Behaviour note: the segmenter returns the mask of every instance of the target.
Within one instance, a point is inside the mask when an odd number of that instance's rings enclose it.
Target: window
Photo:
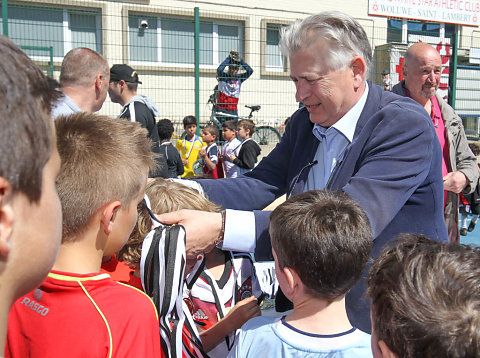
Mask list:
[[[387,43],[393,43],[391,42],[401,43],[402,41],[402,20],[394,19],[390,19],[388,20],[387,35]]]
[[[395,19],[393,18],[388,20],[387,37],[387,42],[389,43],[393,42],[402,43],[406,43],[407,41],[408,35],[417,35],[437,37],[452,37],[455,33],[455,24],[449,24],[403,19]],[[402,33],[404,32],[406,26],[406,34]],[[405,34],[407,38],[404,38]]]
[[[266,57],[265,61],[265,65],[267,70],[280,71],[286,71],[286,64],[285,57],[281,53],[279,44],[280,42],[280,31],[281,25],[276,25],[268,24],[266,31],[266,46],[265,55]]]
[[[65,9],[12,5],[8,5],[8,25],[9,37],[19,45],[24,48],[27,54],[34,57],[48,57],[48,51],[44,49],[40,50],[39,47],[53,47],[53,57],[61,58],[71,49],[77,47],[87,47],[102,54],[101,29],[101,17],[99,11]]]
[[[139,15],[130,15],[128,23],[129,31],[129,39],[130,61],[142,64],[184,65],[191,67],[194,63],[194,19],[187,19],[160,17],[151,17]],[[243,54],[243,26],[240,22],[230,23],[201,21],[200,26],[200,65],[204,67],[215,67],[226,58],[231,50],[235,49]],[[146,22],[147,26],[141,26]]]

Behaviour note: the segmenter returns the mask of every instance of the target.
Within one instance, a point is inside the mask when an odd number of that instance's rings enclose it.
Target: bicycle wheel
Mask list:
[[[268,155],[281,140],[281,136],[279,132],[275,128],[268,126],[260,126],[256,128],[252,138],[258,143],[262,150],[262,156]]]

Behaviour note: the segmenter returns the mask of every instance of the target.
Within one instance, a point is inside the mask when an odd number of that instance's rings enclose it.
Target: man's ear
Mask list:
[[[404,61],[404,64],[402,66],[402,73],[403,77],[405,77],[409,74],[407,74],[408,70],[406,63]]]
[[[123,92],[124,90],[127,86],[126,82],[124,80],[120,80],[118,83],[118,84],[120,88],[120,92]]]
[[[378,341],[378,346],[381,352],[382,356],[382,358],[399,358],[398,355],[393,352],[386,344],[383,340],[379,340],[381,341]]]
[[[110,202],[105,205],[102,214],[102,220],[104,233],[108,235],[112,232],[114,223],[116,219],[116,215],[118,211],[121,207],[121,203],[117,199],[117,201]]]
[[[13,232],[14,216],[12,204],[12,190],[10,182],[4,178],[0,176],[0,258],[8,256],[10,249],[10,244],[9,242]]]
[[[353,73],[355,89],[359,88],[364,82],[365,81],[366,71],[366,65],[365,61],[362,57],[358,56],[355,56],[351,62],[351,68]]]
[[[103,88],[104,88],[103,81],[105,80],[105,76],[102,74],[100,73],[96,75],[95,82],[94,82],[96,93],[101,93]],[[108,88],[108,83],[107,86]]]

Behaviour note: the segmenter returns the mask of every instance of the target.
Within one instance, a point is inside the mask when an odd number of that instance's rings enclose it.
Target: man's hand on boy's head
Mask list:
[[[235,305],[223,319],[228,320],[231,330],[232,331],[241,328],[248,320],[261,314],[260,309],[257,303],[257,298],[254,296],[250,296],[236,303]]]
[[[170,225],[177,224],[181,225],[185,228],[186,234],[186,254],[188,258],[196,258],[204,252],[210,251],[214,246],[215,240],[219,237],[222,227],[222,218],[221,213],[217,213],[183,209],[175,212],[157,215],[158,220],[164,224]]]

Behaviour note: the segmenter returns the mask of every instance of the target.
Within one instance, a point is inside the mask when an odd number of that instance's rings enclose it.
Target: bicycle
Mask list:
[[[252,119],[254,113],[261,109],[261,105],[248,106],[250,105],[245,105],[246,108],[250,109],[248,116],[238,116],[222,112],[217,106],[217,86],[216,86],[213,94],[211,94],[206,104],[212,103],[212,108],[210,118],[208,125],[214,125],[218,127],[221,134],[222,128],[222,122],[219,118],[225,118],[235,120],[248,119]],[[267,154],[281,141],[281,134],[276,128],[266,125],[262,125],[256,127],[252,137],[262,149],[262,152]]]

